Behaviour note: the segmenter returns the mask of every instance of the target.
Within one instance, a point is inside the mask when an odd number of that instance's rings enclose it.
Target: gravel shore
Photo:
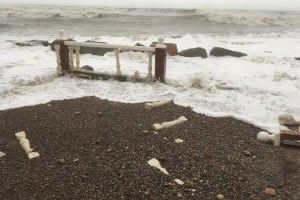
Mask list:
[[[144,104],[132,104],[118,103],[99,99],[95,97],[86,97],[77,99],[50,102],[45,104],[8,110],[0,111],[0,151],[7,154],[0,158],[0,199],[28,200],[39,199],[155,199],[195,199],[199,200],[224,198],[229,199],[269,199],[300,200],[300,152],[298,148],[282,147],[277,148],[272,145],[261,143],[256,140],[256,134],[261,130],[253,126],[231,118],[213,118],[193,112],[190,108],[182,107],[173,104],[165,105],[151,111],[144,109]],[[33,149],[40,153],[40,157],[29,161],[14,135],[18,131],[25,131]],[[153,123],[173,120],[184,115],[189,121],[171,128],[154,132],[152,127]],[[165,174],[146,163],[155,157],[170,175]],[[276,193],[274,197],[265,193],[265,188],[274,188]],[[175,179],[181,180],[184,184],[178,184]]]

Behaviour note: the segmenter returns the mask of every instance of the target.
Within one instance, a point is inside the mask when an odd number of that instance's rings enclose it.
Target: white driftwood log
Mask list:
[[[168,122],[164,122],[161,124],[157,123],[155,124],[153,124],[154,129],[157,130],[165,129],[171,127],[182,123],[188,120],[187,119],[187,118],[183,116],[182,116],[177,119],[173,121]]]
[[[162,172],[167,175],[169,175],[168,171],[164,168],[162,167],[160,163],[157,159],[154,158],[152,159],[147,162],[149,165],[158,169]]]
[[[273,134],[269,134],[268,132],[262,131],[263,132],[259,132],[257,135],[257,140],[261,141],[262,142],[273,142],[274,146],[280,146],[280,135],[279,133]]]
[[[300,119],[298,122],[292,115],[288,114],[282,114],[278,116],[278,120],[281,125],[292,125],[299,126],[300,124]]]
[[[174,179],[175,182],[180,185],[184,185],[184,182],[179,179]]]
[[[145,103],[145,109],[150,110],[156,107],[158,107],[172,102],[173,100],[174,99],[170,99],[168,100],[158,101],[149,103]]]
[[[19,143],[26,153],[29,159],[30,159],[34,158],[39,157],[39,153],[37,152],[33,152],[33,149],[30,148],[30,143],[28,139],[26,138],[26,134],[23,130],[22,132],[19,132],[15,134],[16,137],[19,142]]]

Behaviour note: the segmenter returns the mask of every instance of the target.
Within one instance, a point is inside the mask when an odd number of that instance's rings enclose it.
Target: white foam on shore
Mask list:
[[[273,133],[279,132],[280,127],[277,118],[280,113],[287,113],[299,118],[300,112],[300,62],[293,59],[299,55],[300,49],[300,36],[288,34],[280,36],[272,35],[247,35],[242,37],[232,36],[187,35],[181,38],[166,37],[166,41],[177,43],[179,49],[201,46],[209,50],[215,46],[219,46],[248,53],[247,57],[239,58],[225,57],[221,58],[211,57],[207,59],[198,58],[168,57],[167,66],[167,78],[168,84],[122,83],[114,81],[97,81],[66,77],[56,77],[56,60],[55,53],[44,47],[18,47],[6,40],[28,40],[37,38],[23,36],[19,38],[7,36],[0,37],[0,110],[43,103],[53,100],[58,100],[88,96],[96,96],[103,99],[131,103],[155,101],[173,98],[175,103],[184,106],[191,106],[195,112],[217,117],[232,117],[255,125]],[[147,75],[147,55],[137,52],[128,52],[120,55],[122,73],[133,74],[137,69],[143,77]],[[81,65],[92,65],[97,71],[116,73],[114,53],[109,53],[102,57],[89,55],[81,55]],[[97,40],[113,43],[127,44],[131,45],[138,42],[148,45],[158,37],[151,36],[142,36],[129,38],[123,37],[113,37],[103,36]],[[200,82],[201,88],[192,82],[196,80]],[[86,40],[86,37],[77,37],[76,39]]]

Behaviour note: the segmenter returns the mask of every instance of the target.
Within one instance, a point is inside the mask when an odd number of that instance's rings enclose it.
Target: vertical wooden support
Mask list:
[[[167,52],[166,48],[156,47],[155,52],[155,79],[163,83],[165,83],[166,75],[166,60]]]
[[[153,78],[152,71],[152,62],[153,52],[148,52],[148,60],[149,58],[148,63],[148,68],[147,81],[150,82],[151,82]]]
[[[57,65],[57,71],[58,75],[61,75],[62,73],[62,69],[60,57],[60,45],[56,44],[54,46],[55,53],[56,51]]]
[[[59,48],[59,52],[60,62],[61,66],[62,74],[67,71],[70,71],[70,66],[69,51],[68,46],[67,46],[64,44],[65,40],[55,40],[53,43],[54,46],[57,45],[61,46]]]
[[[118,49],[115,50],[116,61],[116,65],[117,71],[116,73],[119,77],[121,74],[121,70],[120,67],[121,69],[120,62],[120,57],[119,59],[120,50]]]
[[[78,45],[76,48],[75,46],[76,56],[76,69],[80,69],[80,48]]]
[[[74,51],[74,47],[72,46],[68,46],[69,54],[69,58],[70,64],[69,62],[70,66],[70,70],[74,71],[73,70],[75,69],[74,62],[74,55],[73,57]]]

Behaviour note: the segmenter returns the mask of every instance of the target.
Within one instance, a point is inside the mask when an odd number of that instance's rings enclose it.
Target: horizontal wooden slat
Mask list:
[[[108,74],[102,73],[86,70],[79,70],[77,69],[70,72],[77,76],[81,78],[91,79],[102,80],[116,80],[122,82],[130,81],[139,82],[145,82],[147,81],[146,78],[144,78],[140,77],[136,79],[129,75],[122,75]]]
[[[135,46],[120,45],[114,44],[99,43],[93,42],[79,42],[69,41],[65,41],[64,44],[70,46],[82,46],[91,47],[100,48],[117,49],[131,50],[136,51],[153,52],[155,51],[155,48],[151,47]]]

